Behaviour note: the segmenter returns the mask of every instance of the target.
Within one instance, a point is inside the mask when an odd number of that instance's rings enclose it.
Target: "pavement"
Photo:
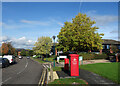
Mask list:
[[[20,60],[15,64],[11,65],[8,67],[2,69],[2,82],[3,86],[9,85],[13,86],[14,85],[18,85],[25,84],[29,86],[29,85],[32,86],[30,85],[38,86],[39,81],[41,76],[42,70],[43,69],[42,65],[30,59],[28,59],[24,57],[24,58]]]
[[[96,85],[109,86],[120,86],[110,80],[107,79],[103,77],[99,76],[99,75],[92,72],[86,71],[88,70],[79,69],[79,76],[70,76],[70,73],[69,72],[61,71],[56,71],[58,75],[58,76],[60,79],[63,78],[77,78],[81,79],[85,81],[91,86]]]
[[[112,81],[105,78],[99,75],[92,72],[90,72],[86,70],[82,69],[79,69],[79,76],[78,76],[74,78],[78,78],[84,80],[91,86],[95,85],[96,86],[96,85],[111,86],[120,86],[120,85],[118,85]],[[65,70],[61,71],[56,71],[57,74],[59,78],[73,78],[70,76],[70,72],[68,71],[63,71]],[[84,61],[83,64],[87,64],[98,63],[107,63],[110,61],[106,60],[91,60],[93,61],[90,60],[88,61]],[[61,68],[61,64],[63,68],[64,66],[64,65],[61,61],[60,66]],[[56,65],[59,66],[59,64]]]

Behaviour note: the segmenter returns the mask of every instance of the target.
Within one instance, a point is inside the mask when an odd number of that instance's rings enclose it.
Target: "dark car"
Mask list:
[[[4,68],[9,66],[9,60],[6,58],[0,58],[0,67]]]

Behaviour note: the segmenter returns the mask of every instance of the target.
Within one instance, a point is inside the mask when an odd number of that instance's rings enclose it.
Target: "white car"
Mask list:
[[[11,55],[4,55],[3,58],[7,58],[8,59],[10,64],[15,63],[15,56]]]
[[[33,57],[36,57],[36,55],[33,55]]]
[[[22,56],[18,56],[20,60],[21,58],[22,60]]]

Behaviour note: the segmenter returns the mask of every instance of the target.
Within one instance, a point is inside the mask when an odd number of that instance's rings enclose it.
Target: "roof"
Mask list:
[[[120,41],[118,41],[110,39],[101,39],[104,41],[103,44],[120,44]]]

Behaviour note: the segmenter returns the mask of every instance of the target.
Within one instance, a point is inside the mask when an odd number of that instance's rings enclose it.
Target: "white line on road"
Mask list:
[[[24,69],[17,73],[18,74],[22,73],[27,67],[28,66],[28,62],[26,58],[26,64],[24,68]]]
[[[43,64],[44,68],[46,68],[45,64],[44,66]]]
[[[9,77],[9,78],[2,82],[3,83],[4,83],[11,79],[13,77]]]

